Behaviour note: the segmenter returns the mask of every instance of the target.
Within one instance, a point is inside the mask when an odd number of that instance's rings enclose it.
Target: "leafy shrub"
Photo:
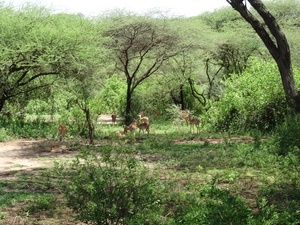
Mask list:
[[[265,132],[272,131],[277,125],[282,123],[287,110],[284,93],[278,69],[275,63],[260,61],[256,59],[252,59],[251,64],[242,75],[233,74],[228,80],[224,81],[225,89],[219,101],[214,103],[207,113],[206,122],[211,125],[211,128],[217,131],[238,131],[259,130]],[[294,68],[294,73],[295,77],[299,76],[299,71]]]
[[[296,146],[299,150],[300,148],[300,117],[298,116],[287,116],[285,120],[281,125],[277,127],[274,137],[274,143],[276,147],[277,153],[280,155],[288,155],[288,153],[293,152]],[[300,158],[300,154],[298,154],[299,159]]]
[[[36,212],[49,210],[54,207],[55,203],[57,203],[56,200],[56,196],[51,194],[40,194],[32,203],[31,202],[27,208],[27,211],[32,212]]]
[[[147,224],[151,217],[151,221],[159,220],[159,200],[156,196],[156,192],[159,188],[157,179],[149,173],[148,169],[142,166],[138,160],[129,152],[123,152],[120,148],[116,149],[111,146],[102,146],[101,149],[84,149],[74,162],[71,163],[69,168],[62,165],[56,165],[56,173],[60,178],[60,188],[67,200],[67,205],[76,212],[78,219],[82,221],[91,222],[95,224]]]
[[[0,128],[0,142],[2,142],[6,141],[8,137],[7,138],[7,134],[5,128]]]
[[[251,216],[251,210],[242,199],[237,196],[234,196],[230,194],[229,190],[220,190],[217,186],[213,185],[212,186],[203,188],[200,192],[198,197],[191,195],[184,201],[185,205],[179,204],[177,207],[175,218],[176,224],[192,224],[213,225],[226,224],[231,225],[235,225],[246,224]]]
[[[101,90],[97,95],[93,101],[92,103],[93,107],[92,108],[100,113],[112,113],[113,111],[117,112],[117,115],[121,113],[125,107],[126,103],[126,91],[127,89],[126,82],[120,78],[116,75],[112,76],[106,80],[105,84]]]
[[[257,224],[267,224],[282,225],[299,224],[300,218],[300,211],[299,203],[300,197],[299,186],[292,184],[274,184],[276,185],[266,186],[261,188],[258,194],[260,212],[256,219]]]
[[[9,123],[5,123],[2,121],[0,121],[0,124],[5,124],[5,134],[7,139],[10,135],[10,137],[19,138],[36,138],[49,136],[50,132],[50,128],[52,125],[41,120],[37,118],[36,120],[32,121],[27,121],[22,117],[13,117],[15,118],[11,119]],[[1,134],[0,132],[0,136],[1,138]]]

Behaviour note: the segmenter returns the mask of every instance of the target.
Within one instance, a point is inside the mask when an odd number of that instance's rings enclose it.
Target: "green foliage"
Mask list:
[[[270,187],[266,186],[261,188],[258,194],[260,200],[259,203],[260,213],[258,217],[256,218],[257,224],[265,224],[284,225],[299,224],[300,219],[299,206],[300,195],[299,194],[299,186],[295,186],[294,184],[288,184],[284,184],[274,185]]]
[[[283,123],[276,128],[276,130],[274,138],[274,145],[277,147],[276,150],[279,155],[288,155],[289,153],[296,152],[296,149],[300,149],[300,128],[299,130],[300,122],[300,117],[298,116],[287,116],[285,119],[284,123]],[[299,159],[300,158],[300,154],[298,154]]]
[[[214,29],[219,32],[223,32],[231,26],[232,26],[232,22],[235,21],[235,25],[241,23],[236,23],[236,21],[240,22],[244,21],[243,20],[237,12],[230,7],[229,6],[221,9],[217,10],[213,12],[207,12],[200,15],[199,18],[204,21],[212,29]]]
[[[299,0],[274,0],[272,1],[267,1],[266,0],[265,5],[272,14],[280,24],[284,25],[283,26],[300,24],[299,15],[300,17],[300,4]]]
[[[27,212],[28,210],[31,214],[32,213],[49,210],[50,211],[54,206],[56,202],[56,196],[52,194],[40,194],[42,195],[38,195],[36,199],[34,199],[32,203],[31,202],[27,208]]]
[[[36,138],[45,137],[49,136],[51,130],[51,126],[53,126],[53,125],[43,121],[38,118],[32,121],[26,121],[25,118],[21,117],[17,117],[12,120],[6,121],[0,120],[0,125],[5,127],[5,136],[4,138],[12,137],[17,138]]]
[[[126,80],[122,79],[116,75],[114,75],[107,79],[106,80],[103,86],[93,101],[94,108],[97,108],[98,112],[103,113],[110,113],[115,112],[119,115],[120,113],[124,113],[124,111],[126,104],[126,93],[127,89]]]
[[[2,142],[6,141],[8,137],[6,132],[5,128],[0,128],[0,142]]]
[[[144,168],[128,148],[125,153],[121,148],[116,149],[111,146],[103,146],[100,148],[91,148],[83,150],[76,160],[67,167],[62,164],[56,166],[56,172],[60,180],[60,188],[67,200],[67,205],[76,212],[78,219],[95,223],[96,224],[132,224],[138,221],[145,221],[150,217],[157,215],[159,207],[159,200],[156,195],[158,188],[158,182],[149,172],[146,168]]]
[[[275,128],[275,126],[283,122],[283,119],[287,109],[283,90],[278,69],[274,63],[260,61],[253,58],[251,64],[242,75],[232,75],[232,77],[224,82],[225,89],[219,101],[214,103],[212,107],[208,110],[206,119],[213,129],[219,131],[238,131],[259,130],[263,132],[268,132]],[[295,70],[295,75],[300,76]]]
[[[206,187],[201,190],[197,193],[198,197],[195,197],[195,195],[190,195],[186,200],[183,205],[179,204],[176,208],[175,218],[176,224],[194,224],[213,225],[226,224],[231,225],[247,224],[251,215],[251,210],[244,201],[240,197],[231,195],[228,190],[220,190],[217,186],[213,185],[210,187]]]

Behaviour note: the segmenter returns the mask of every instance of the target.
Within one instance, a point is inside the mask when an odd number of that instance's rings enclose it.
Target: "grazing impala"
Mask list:
[[[138,116],[139,116],[139,119],[141,123],[149,123],[149,118],[146,116],[142,117],[140,113]]]
[[[188,119],[190,126],[190,133],[192,129],[192,127],[194,131],[194,126],[196,126],[197,130],[197,134],[199,134],[199,128],[200,130],[199,124],[200,126],[200,120],[197,118],[196,117],[192,118],[191,115],[188,117]]]
[[[136,126],[139,128],[139,135],[141,130],[143,131],[143,134],[146,129],[147,132],[149,136],[150,129],[149,131],[150,124],[146,122],[142,123],[141,123]]]
[[[135,138],[135,134],[137,127],[137,121],[132,122],[130,125],[124,127],[124,134],[128,133],[126,132],[129,131],[132,133],[133,133],[133,137]]]
[[[62,124],[60,125],[59,125],[58,129],[58,133],[59,141],[62,141],[65,135],[66,133],[67,135],[68,130],[66,126]]]

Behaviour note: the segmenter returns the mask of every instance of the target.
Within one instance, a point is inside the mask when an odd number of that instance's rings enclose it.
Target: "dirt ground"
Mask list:
[[[32,170],[36,168],[42,167],[46,167],[51,166],[48,161],[52,161],[56,158],[63,157],[70,157],[77,153],[76,152],[54,153],[50,153],[50,147],[48,142],[44,140],[25,140],[13,140],[5,142],[0,142],[0,173],[4,173],[9,171],[18,170]]]
[[[72,151],[61,153],[50,153],[50,143],[46,140],[28,140],[22,139],[20,140],[13,140],[5,142],[0,142],[0,175],[9,171],[22,170],[32,170],[36,168],[43,167],[48,167],[53,164],[48,162],[55,160],[55,158],[64,157],[71,157],[75,155],[77,151]],[[99,123],[111,124],[111,114],[104,114],[99,115],[98,122]],[[121,118],[117,118],[117,123],[123,119]]]
[[[60,153],[54,153],[50,152],[50,147],[49,143],[45,140],[28,140],[23,139],[19,140],[13,140],[5,142],[0,142],[0,175],[6,173],[10,171],[23,170],[32,170],[38,168],[47,167],[52,166],[52,163],[48,163],[58,158],[64,157],[65,158],[70,157],[74,157],[75,154],[77,154],[77,151],[72,151]],[[214,144],[219,143],[223,141],[223,139],[202,139],[194,138],[190,140],[182,139],[173,140],[178,144],[183,144],[187,142],[193,142],[210,143]],[[242,141],[246,142],[253,141],[250,139],[234,138],[230,141]]]

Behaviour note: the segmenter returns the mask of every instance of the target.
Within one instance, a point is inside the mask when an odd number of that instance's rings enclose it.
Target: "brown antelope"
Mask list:
[[[197,130],[197,134],[199,134],[200,126],[199,128],[200,122],[200,121],[198,118],[194,117],[193,119],[191,115],[189,115],[188,119],[190,126],[190,134],[192,129],[192,127],[194,131],[194,126],[196,126]]]
[[[113,125],[114,123],[115,125],[116,121],[117,116],[115,112],[114,111],[111,115]]]
[[[60,126],[59,124],[58,131],[58,135],[59,141],[61,141],[62,142],[65,135],[66,133],[67,135],[68,130],[66,126],[62,124]]]
[[[143,117],[142,118],[141,114],[137,115],[139,116],[139,119],[141,123],[149,123],[149,118],[145,116]]]
[[[65,145],[56,145],[52,144],[54,143],[54,140],[49,140],[50,150],[50,152],[55,153],[59,153],[68,152],[69,150],[67,146]]]
[[[120,138],[125,137],[125,131],[116,131],[115,134],[120,137]]]
[[[141,123],[136,126],[139,128],[139,135],[141,130],[143,131],[143,134],[146,129],[147,132],[149,136],[150,128],[149,130],[150,124],[146,122],[142,123]]]
[[[191,115],[189,110],[181,110],[180,119],[181,120],[185,120],[186,121],[186,125],[190,124],[189,123],[190,115]]]
[[[127,131],[131,131],[129,132],[133,133],[133,137],[135,138],[135,134],[137,127],[137,121],[132,122],[130,125],[124,127],[124,134],[127,134]]]

